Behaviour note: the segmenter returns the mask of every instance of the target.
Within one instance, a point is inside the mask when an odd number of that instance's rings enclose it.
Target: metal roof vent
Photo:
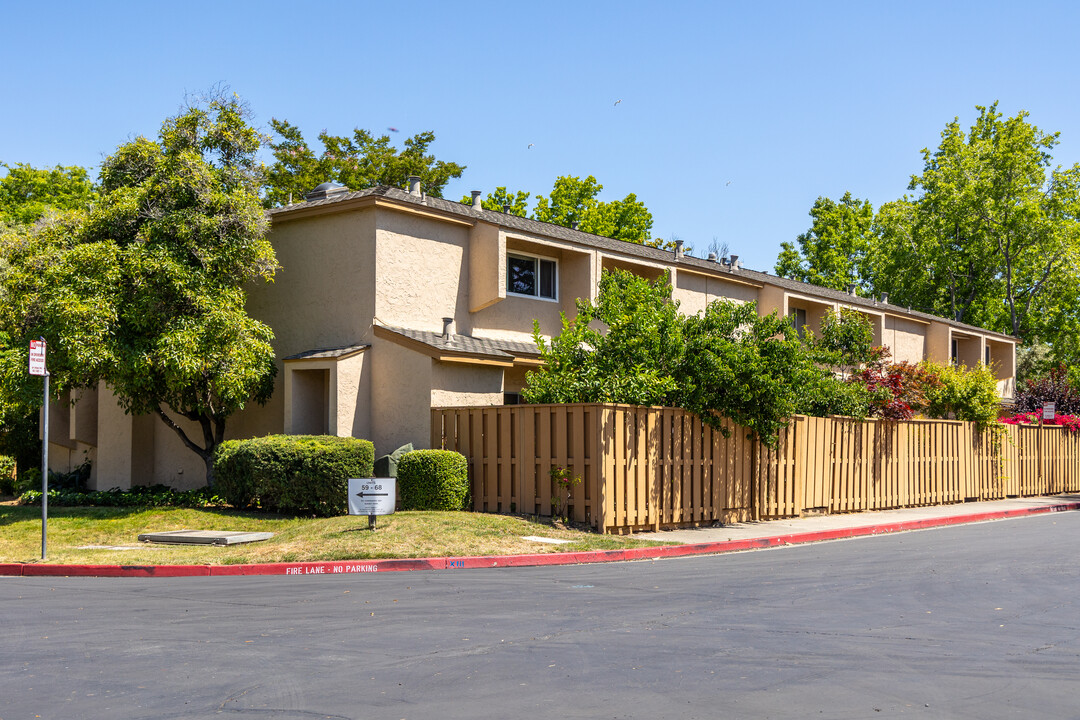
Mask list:
[[[304,195],[306,201],[326,199],[340,195],[349,192],[349,188],[343,185],[331,182],[324,182],[309,192]]]

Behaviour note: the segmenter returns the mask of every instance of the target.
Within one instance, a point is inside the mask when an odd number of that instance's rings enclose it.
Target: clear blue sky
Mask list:
[[[469,166],[444,194],[451,199],[499,185],[546,195],[557,175],[594,175],[604,186],[602,200],[618,199],[633,191],[653,212],[655,237],[679,236],[700,253],[717,237],[754,269],[771,270],[781,244],[809,227],[808,211],[817,196],[839,197],[847,190],[878,205],[902,196],[912,174],[922,171],[921,148],[935,147],[945,123],[958,116],[966,128],[980,106],[997,101],[1007,115],[1025,109],[1040,129],[1062,132],[1054,161],[1065,166],[1080,161],[1080,66],[1075,49],[1080,2],[590,2],[225,2],[30,2],[0,0],[3,108],[0,112],[0,162],[95,166],[120,143],[138,135],[155,135],[163,119],[177,112],[186,96],[223,82],[249,102],[259,125],[276,116],[299,126],[315,147],[319,130],[348,135],[355,126],[379,133],[396,126],[396,142],[423,130],[435,131],[434,155]]]

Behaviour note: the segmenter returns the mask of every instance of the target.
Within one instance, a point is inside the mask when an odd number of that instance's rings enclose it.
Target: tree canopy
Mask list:
[[[511,192],[504,186],[497,187],[494,193],[489,193],[481,202],[485,209],[500,212],[508,205],[510,214],[568,227],[575,227],[584,232],[626,241],[661,246],[665,241],[650,239],[653,217],[644,204],[632,192],[621,200],[601,201],[598,196],[604,187],[591,175],[584,179],[572,176],[559,176],[548,196],[538,195],[532,214],[528,214],[527,203],[531,193],[521,191]],[[471,203],[471,197],[464,196],[460,202]]]
[[[1080,164],[1068,168],[1052,167],[1052,152],[1059,142],[1059,133],[1046,133],[1030,122],[1026,111],[1005,118],[995,104],[978,109],[976,122],[965,132],[956,118],[945,126],[937,149],[922,149],[923,171],[912,177],[908,188],[914,194],[882,205],[874,215],[868,202],[820,198],[812,210],[813,228],[798,238],[800,248],[786,242],[777,263],[777,273],[837,289],[841,280],[860,283],[869,293],[887,293],[894,303],[1021,337],[1026,344],[1049,341],[1058,359],[1076,358],[1080,327],[1080,273]]]
[[[872,232],[874,216],[872,205],[868,201],[855,198],[847,191],[839,202],[820,196],[809,211],[813,221],[810,229],[797,237],[798,249],[790,242],[784,242],[775,269],[776,275],[842,291],[852,284],[861,285],[866,284],[862,274],[865,270],[865,259],[874,239]]]
[[[208,482],[212,483],[212,454],[224,436],[226,418],[250,401],[266,401],[272,389],[275,370],[271,329],[247,316],[244,307],[246,283],[272,278],[277,265],[266,235],[268,225],[258,196],[262,170],[255,156],[261,142],[258,133],[247,124],[241,102],[235,98],[217,98],[165,121],[156,141],[141,137],[123,145],[102,164],[99,198],[94,208],[71,211],[3,236],[0,253],[4,263],[0,277],[0,328],[7,342],[0,350],[0,397],[18,401],[23,411],[34,402],[25,371],[27,340],[41,336],[49,342],[49,365],[56,392],[107,382],[127,412],[157,414],[206,464]],[[191,437],[174,415],[194,422],[202,437]]]
[[[284,120],[271,119],[271,126],[275,135],[268,143],[275,160],[267,171],[264,202],[267,207],[281,206],[291,201],[301,202],[305,194],[323,182],[336,182],[356,190],[382,184],[406,189],[409,175],[419,176],[426,193],[439,198],[448,181],[460,177],[465,169],[464,165],[435,159],[427,150],[436,139],[432,131],[422,132],[404,140],[404,149],[399,151],[393,146],[389,135],[376,136],[367,130],[355,128],[351,137],[330,135],[325,129],[317,136],[323,147],[321,153],[312,150],[297,127]]]
[[[85,168],[74,166],[57,166],[40,170],[19,162],[12,166],[0,163],[7,173],[0,179],[0,224],[11,224],[28,225],[40,219],[48,211],[87,210],[95,197],[95,189]]]

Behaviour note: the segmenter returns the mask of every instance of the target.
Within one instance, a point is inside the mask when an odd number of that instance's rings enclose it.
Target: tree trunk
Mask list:
[[[207,417],[183,414],[189,419],[200,423],[206,443],[206,447],[202,447],[194,443],[185,432],[160,406],[156,412],[163,422],[177,434],[185,446],[197,454],[203,461],[206,467],[206,476],[207,486],[212,488],[214,483],[213,460],[216,448],[224,438],[224,419],[211,419]],[[213,422],[213,430],[210,429]]]

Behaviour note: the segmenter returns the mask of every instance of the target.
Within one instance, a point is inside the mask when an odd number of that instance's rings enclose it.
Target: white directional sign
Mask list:
[[[29,375],[42,376],[47,375],[46,364],[46,343],[42,340],[31,340],[29,344]]]
[[[388,515],[394,513],[396,504],[396,478],[353,478],[348,480],[349,515]]]

